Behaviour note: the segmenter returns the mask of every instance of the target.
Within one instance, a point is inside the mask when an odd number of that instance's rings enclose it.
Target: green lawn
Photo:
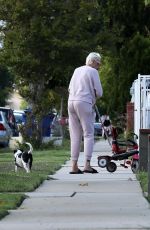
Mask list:
[[[25,198],[24,192],[34,191],[45,179],[48,179],[48,174],[54,174],[61,166],[65,161],[69,159],[70,155],[69,154],[69,149],[66,145],[61,147],[53,148],[48,150],[38,151],[33,151],[33,165],[31,173],[26,173],[23,169],[19,169],[17,173],[14,172],[14,162],[13,151],[2,149],[0,151],[0,219],[8,214],[8,210],[18,207]]]
[[[142,171],[144,172],[139,172],[137,175],[137,179],[139,180],[141,187],[144,193],[145,194],[149,193],[148,192],[148,172],[146,172]],[[149,202],[150,202],[150,197],[145,195],[146,197]]]
[[[8,214],[9,214],[8,210],[10,209],[14,209],[20,205],[25,198],[26,198],[24,194],[15,194],[1,193],[0,196],[0,219],[7,215]]]

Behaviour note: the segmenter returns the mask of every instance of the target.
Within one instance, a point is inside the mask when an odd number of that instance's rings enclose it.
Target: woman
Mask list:
[[[99,76],[98,70],[100,66],[101,57],[99,53],[92,52],[87,56],[86,61],[86,65],[76,68],[71,79],[69,86],[68,112],[69,116],[69,125],[71,144],[71,149],[72,169],[71,174],[92,173],[98,173],[95,169],[91,167],[90,163],[92,155],[94,143],[94,109],[93,107],[96,102],[97,98],[101,97],[103,92]],[[82,172],[78,167],[78,161],[80,150],[80,146],[83,135],[84,141],[84,146],[85,162],[84,169]]]

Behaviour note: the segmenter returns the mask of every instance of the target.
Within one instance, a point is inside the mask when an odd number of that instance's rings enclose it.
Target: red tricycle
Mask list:
[[[125,141],[118,141],[117,139],[118,135],[117,130],[115,127],[112,127],[112,145],[111,143],[112,151],[113,155],[111,156],[107,155],[103,156],[98,156],[98,163],[99,167],[104,168],[106,167],[107,171],[111,172],[115,172],[117,168],[117,166],[115,162],[113,161],[120,161],[124,160],[124,163],[120,163],[121,166],[125,168],[128,168],[127,164],[128,165],[130,165],[133,172],[134,173],[136,173],[138,169],[139,163],[139,156],[138,145],[136,140],[128,139]],[[134,135],[134,139],[137,139],[137,135],[136,134],[132,134]]]

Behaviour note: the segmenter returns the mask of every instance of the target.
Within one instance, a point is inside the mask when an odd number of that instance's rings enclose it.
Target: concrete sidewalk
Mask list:
[[[50,230],[87,230],[114,229],[119,230],[127,229],[134,230],[141,229],[143,230],[150,229],[150,205],[143,196],[139,183],[129,167],[127,170],[120,166],[118,161],[118,167],[116,172],[112,173],[107,172],[106,169],[99,168],[97,162],[97,157],[98,155],[111,153],[111,149],[107,141],[100,141],[95,144],[93,153],[92,166],[98,170],[99,174],[83,174],[73,175],[69,174],[71,167],[71,162],[69,161],[58,171],[52,176],[53,180],[47,180],[35,191],[31,193],[27,193],[28,197],[18,209],[10,211],[10,214],[0,221],[0,230]],[[84,156],[81,152],[79,163],[80,168],[83,169]]]

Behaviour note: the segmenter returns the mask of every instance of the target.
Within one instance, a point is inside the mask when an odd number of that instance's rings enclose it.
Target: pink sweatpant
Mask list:
[[[93,150],[94,140],[94,123],[93,125],[94,119],[94,111],[92,106],[93,105],[86,102],[78,101],[69,101],[68,104],[69,123],[69,127],[71,143],[71,159],[74,160],[78,160],[79,155],[80,151],[80,146],[82,139],[82,135],[84,138],[84,148],[85,160],[91,160]]]

